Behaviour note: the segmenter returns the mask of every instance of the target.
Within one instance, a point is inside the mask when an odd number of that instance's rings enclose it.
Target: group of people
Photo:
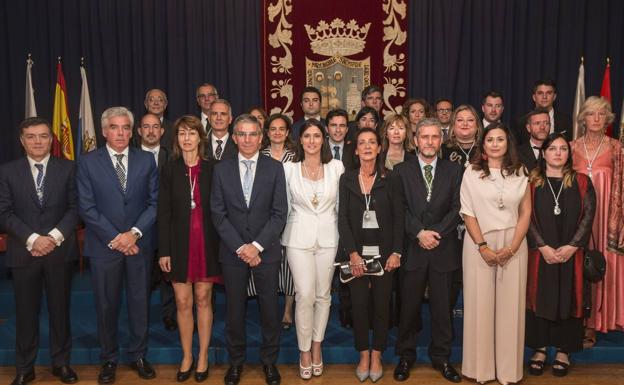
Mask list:
[[[0,168],[0,226],[9,233],[7,259],[16,289],[16,385],[32,382],[38,345],[38,317],[42,288],[46,290],[50,316],[52,373],[68,384],[79,380],[70,366],[69,296],[72,260],[76,258],[75,228],[81,219],[85,227],[84,254],[89,260],[95,300],[101,365],[98,383],[114,383],[119,357],[117,324],[121,291],[125,280],[131,366],[143,379],[157,376],[146,357],[152,265],[156,262],[165,279],[161,286],[164,327],[179,331],[183,355],[175,380],[203,382],[209,375],[208,351],[212,332],[214,283],[225,286],[225,336],[230,365],[224,377],[225,385],[238,385],[243,372],[246,348],[245,322],[248,296],[257,295],[262,329],[260,357],[267,384],[278,385],[282,379],[276,366],[281,331],[294,321],[299,351],[299,375],[303,380],[324,374],[322,346],[329,317],[335,265],[349,277],[340,290],[360,357],[354,373],[360,381],[378,381],[383,375],[382,357],[393,322],[398,324],[394,379],[405,382],[416,359],[416,340],[422,329],[421,307],[426,292],[431,314],[430,361],[446,380],[459,383],[463,378],[450,363],[454,307],[463,288],[464,312],[462,374],[481,383],[497,379],[502,385],[522,380],[524,344],[535,350],[529,362],[529,374],[543,374],[549,346],[556,349],[551,372],[561,377],[568,373],[569,354],[595,342],[595,331],[624,330],[624,304],[617,294],[624,286],[624,266],[618,259],[624,252],[623,194],[624,150],[620,142],[604,134],[614,117],[606,99],[589,97],[577,118],[584,131],[576,141],[551,108],[556,92],[553,82],[541,81],[534,88],[535,109],[523,117],[523,127],[511,130],[499,121],[503,110],[501,94],[488,92],[482,104],[483,120],[471,105],[452,106],[450,99],[438,100],[434,117],[425,99],[409,99],[401,114],[391,114],[381,121],[381,89],[371,85],[362,92],[362,109],[351,123],[347,111],[335,108],[320,118],[321,92],[310,87],[301,92],[304,118],[294,123],[282,113],[269,116],[258,106],[233,119],[230,106],[209,83],[196,89],[202,116],[184,115],[172,123],[162,117],[167,104],[164,92],[150,89],[145,98],[146,113],[135,126],[133,113],[123,107],[112,107],[102,113],[101,126],[106,145],[74,162],[51,157],[52,136],[49,121],[30,117],[20,124],[20,139],[27,155]],[[608,264],[605,279],[588,290],[583,278],[583,252],[588,249],[602,251]],[[398,318],[392,322],[393,290],[400,307]],[[198,356],[194,357],[192,344],[195,327],[199,338]],[[286,294],[286,309],[279,309],[278,292]]]

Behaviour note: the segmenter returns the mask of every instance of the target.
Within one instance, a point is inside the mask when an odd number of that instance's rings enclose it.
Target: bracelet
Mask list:
[[[507,249],[510,253],[511,255],[512,258],[515,254],[516,253],[512,250],[511,246],[508,246]]]
[[[479,248],[479,253],[481,253],[486,250],[489,250],[489,248],[486,244],[486,246],[482,248]]]

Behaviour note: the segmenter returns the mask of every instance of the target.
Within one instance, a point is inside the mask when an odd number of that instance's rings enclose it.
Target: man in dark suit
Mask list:
[[[165,131],[158,116],[148,113],[142,117],[137,131],[141,150],[152,153],[158,167],[159,173],[169,158],[169,149],[161,144],[161,140],[162,136]],[[152,273],[151,286],[158,285],[160,289],[161,311],[162,318],[165,329],[169,331],[173,331],[177,330],[175,299],[171,282],[164,279],[161,271],[156,260]]]
[[[328,112],[326,118],[326,127],[329,147],[334,159],[341,160],[346,169],[350,169],[354,167],[355,159],[355,146],[353,142],[345,138],[348,130],[348,113],[343,109],[333,109]]]
[[[210,120],[210,113],[213,102],[219,99],[218,91],[214,85],[210,83],[203,83],[197,88],[196,93],[196,100],[201,112],[200,113],[200,119],[206,133],[209,133],[211,128],[209,118]]]
[[[50,156],[52,135],[49,122],[44,119],[33,117],[25,120],[20,124],[20,140],[26,153],[25,157],[3,165],[0,171],[0,227],[8,232],[6,264],[12,271],[16,309],[16,363],[17,375],[11,385],[21,385],[35,380],[34,365],[39,345],[39,315],[42,291],[45,287],[48,306],[50,325],[50,349],[52,373],[65,383],[75,383],[79,379],[70,366],[71,337],[69,308],[72,271],[72,261],[78,255],[74,231],[78,221],[77,198],[75,184],[75,167],[73,162]]]
[[[281,377],[275,365],[279,350],[280,322],[277,297],[278,283],[278,272],[282,256],[280,236],[286,221],[287,203],[284,171],[281,163],[269,157],[259,155],[259,149],[262,142],[262,129],[256,118],[244,113],[235,120],[234,136],[239,152],[237,157],[223,160],[214,168],[211,201],[212,219],[220,238],[219,255],[226,292],[226,344],[231,364],[224,378],[226,385],[238,384],[242,373],[246,347],[245,317],[247,296],[246,287],[252,269],[259,302],[262,330],[262,344],[260,348],[260,356],[267,384],[276,385],[280,383]]]
[[[452,338],[452,322],[449,308],[454,272],[461,267],[460,254],[457,250],[456,233],[459,222],[460,190],[463,168],[457,164],[437,157],[443,137],[441,124],[437,119],[427,118],[418,123],[416,128],[415,143],[419,151],[417,159],[403,162],[395,166],[392,180],[396,189],[402,193],[406,214],[406,246],[401,263],[401,309],[397,342],[395,352],[401,359],[394,372],[394,378],[398,381],[405,381],[416,358],[416,341],[420,316],[420,309],[425,287],[429,284],[429,303],[431,311],[431,343],[429,347],[429,355],[434,368],[440,371],[445,379],[454,382],[461,382],[461,377],[449,362]]]
[[[535,104],[535,109],[541,108],[546,110],[549,116],[550,122],[550,133],[557,132],[564,134],[568,141],[572,141],[572,122],[570,116],[556,111],[553,106],[557,96],[556,89],[556,84],[553,80],[547,79],[537,80],[534,84],[532,98]],[[527,123],[528,113],[515,120],[514,129],[514,136],[517,144],[527,143],[529,139],[528,131],[525,128]]]
[[[77,177],[80,214],[86,226],[84,253],[89,259],[97,314],[98,337],[101,348],[100,359],[104,362],[98,377],[98,382],[104,384],[114,382],[119,353],[117,326],[121,290],[125,277],[129,324],[128,328],[130,337],[127,352],[131,359],[131,367],[136,370],[141,378],[150,379],[155,377],[155,372],[146,359],[148,332],[149,291],[155,243],[154,227],[156,216],[158,185],[158,171],[152,154],[129,146],[133,124],[133,114],[124,107],[111,107],[102,114],[102,130],[106,145],[80,158]]]
[[[524,129],[528,132],[529,139],[528,141],[517,146],[519,158],[529,172],[537,166],[537,162],[542,144],[549,134],[551,125],[547,109],[537,108],[527,114],[527,122]]]
[[[294,123],[290,135],[292,140],[296,143],[299,141],[300,130],[304,123],[309,119],[315,119],[322,122],[321,114],[320,116],[321,108],[322,96],[319,90],[315,87],[310,86],[303,89],[301,93],[301,103],[300,103],[304,116]]]
[[[168,150],[172,150],[173,140],[173,126],[172,122],[163,116],[168,104],[167,96],[161,89],[151,89],[146,94],[144,104],[147,112],[158,117],[160,124],[163,129],[163,133],[159,143]]]
[[[206,156],[219,161],[223,159],[235,158],[238,152],[236,145],[230,136],[229,127],[232,120],[231,105],[227,100],[221,99],[217,99],[212,104],[210,112],[209,121],[212,128],[208,136],[208,140],[206,148]]]

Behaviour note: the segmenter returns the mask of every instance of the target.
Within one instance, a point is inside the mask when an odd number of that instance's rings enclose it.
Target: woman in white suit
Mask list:
[[[309,119],[301,128],[297,145],[297,154],[293,163],[284,163],[289,205],[288,219],[282,237],[282,243],[286,248],[286,253],[293,277],[296,295],[296,309],[295,316],[298,345],[300,352],[300,376],[305,379],[321,375],[323,370],[321,346],[329,316],[331,300],[330,293],[334,262],[338,245],[338,231],[337,224],[339,179],[344,170],[342,162],[333,159],[326,141],[324,126],[319,120]]]

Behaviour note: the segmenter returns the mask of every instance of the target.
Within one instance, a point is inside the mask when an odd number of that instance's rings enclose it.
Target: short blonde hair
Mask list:
[[[455,109],[452,114],[450,122],[449,136],[447,145],[450,147],[457,145],[457,141],[456,136],[454,132],[456,118],[459,112],[466,111],[470,111],[473,116],[474,116],[477,127],[477,131],[475,135],[475,143],[479,142],[482,138],[483,132],[483,128],[482,121],[479,116],[476,110],[473,106],[466,104],[462,104]]]
[[[409,151],[414,151],[413,138],[413,133],[410,127],[410,123],[408,118],[403,115],[394,113],[387,116],[384,121],[380,131],[380,135],[382,140],[382,151],[387,151],[389,147],[389,141],[387,137],[387,132],[391,125],[398,122],[403,124],[405,128],[406,136],[403,145],[404,150]]]
[[[603,97],[595,96],[591,96],[582,104],[581,108],[577,117],[577,121],[578,125],[583,129],[580,135],[584,135],[586,130],[585,125],[585,119],[588,114],[592,112],[595,112],[603,108],[606,108],[607,114],[605,128],[614,121],[615,115],[612,111],[611,104],[608,100]]]

